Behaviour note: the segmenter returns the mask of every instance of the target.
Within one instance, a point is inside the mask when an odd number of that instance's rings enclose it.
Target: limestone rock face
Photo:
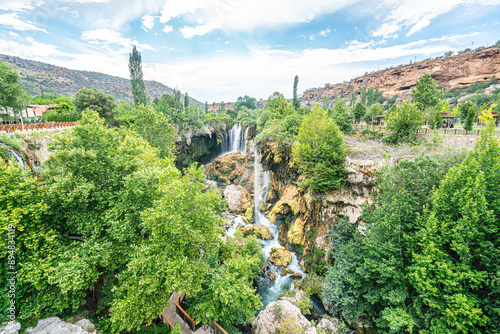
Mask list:
[[[50,154],[48,150],[48,144],[52,141],[52,137],[46,135],[38,137],[28,136],[24,137],[23,150],[26,155],[29,164],[32,171],[37,172],[37,167],[42,166],[48,158]]]
[[[293,330],[293,332],[300,332],[302,331],[307,334],[317,334],[316,328],[312,326],[310,322],[302,315],[298,307],[286,300],[277,300],[279,301],[269,303],[264,310],[262,310],[252,323],[252,333],[257,334],[272,334],[280,332],[280,331]]]
[[[83,334],[96,333],[95,326],[86,319],[82,319],[76,324],[67,323],[57,317],[47,318],[48,319],[39,320],[37,326],[34,328],[28,328],[26,331],[27,334]],[[85,325],[85,328],[81,327]]]
[[[21,329],[21,325],[19,322],[15,321],[11,321],[3,325],[3,327],[0,327],[0,334],[18,334],[20,329]]]
[[[318,323],[317,327],[322,333],[327,334],[337,334],[341,331],[339,331],[339,327],[335,319],[325,317],[321,318],[323,319]]]
[[[230,185],[225,188],[224,192],[224,196],[228,206],[230,212],[239,214],[245,212],[249,207],[251,205],[252,199],[247,189],[246,189],[241,186],[234,185]]]
[[[489,48],[479,51],[475,51],[453,56],[419,62],[404,66],[400,66],[376,72],[368,75],[355,78],[348,82],[327,86],[323,88],[311,89],[304,93],[301,99],[302,105],[320,103],[325,95],[329,97],[349,91],[350,87],[354,85],[354,91],[360,92],[363,87],[379,87],[379,91],[387,98],[396,95],[401,95],[408,92],[413,87],[423,74],[428,73],[436,80],[438,85],[443,87],[447,90],[454,88],[461,88],[466,87],[472,83],[480,81],[486,81],[494,77],[500,78],[500,48]]]
[[[252,225],[250,224],[240,228],[240,230],[243,234],[245,236],[251,235],[255,235],[256,237],[261,239],[268,240],[273,239],[273,237],[270,231],[266,226],[262,225]]]
[[[279,248],[273,247],[271,249],[271,255],[268,260],[275,265],[279,267],[287,267],[291,262],[292,258],[291,253],[287,250],[283,248]]]

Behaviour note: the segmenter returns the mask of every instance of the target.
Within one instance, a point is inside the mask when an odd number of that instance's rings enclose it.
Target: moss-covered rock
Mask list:
[[[286,276],[287,274],[287,270],[284,268],[282,268],[280,274],[282,276]]]
[[[249,224],[239,229],[243,234],[245,236],[253,235],[261,239],[268,240],[273,239],[273,237],[270,231],[266,226],[262,225],[253,225]]]
[[[254,217],[253,208],[253,201],[250,206],[247,209],[245,213],[245,218],[246,218],[248,222],[253,223],[254,221],[253,215]]]
[[[276,273],[272,270],[271,269],[268,273],[269,278],[272,282],[273,281],[276,279]]]
[[[283,248],[272,247],[271,250],[271,255],[268,260],[275,265],[279,267],[287,267],[291,262],[292,258],[291,253],[287,250]]]
[[[300,217],[297,217],[293,222],[288,232],[288,238],[291,243],[302,245],[305,245],[305,233],[304,228],[306,221],[306,220]]]

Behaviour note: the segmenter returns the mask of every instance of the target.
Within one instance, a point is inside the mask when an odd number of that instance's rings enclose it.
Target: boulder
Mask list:
[[[269,278],[272,282],[273,281],[276,279],[276,273],[272,270],[271,269],[268,273]]]
[[[302,278],[302,274],[300,273],[293,273],[295,274],[291,274],[290,277],[296,279],[300,279]]]
[[[225,188],[224,192],[224,196],[228,206],[230,212],[239,214],[245,212],[251,205],[252,199],[247,189],[240,186],[234,185],[231,184]]]
[[[6,323],[1,327],[0,328],[0,334],[18,334],[19,330],[21,329],[21,325],[19,322],[15,321],[11,321]]]
[[[254,235],[258,238],[266,240],[274,239],[270,231],[266,226],[262,225],[253,225],[249,224],[241,228],[240,229],[244,236]]]
[[[336,320],[325,315],[317,325],[317,329],[318,329],[322,332],[320,333],[329,334],[340,334],[339,326]]]
[[[283,248],[279,248],[273,247],[271,249],[271,255],[268,260],[275,265],[279,267],[287,267],[291,262],[292,258],[291,253],[287,250]]]
[[[291,274],[295,273],[291,270],[289,269],[286,269],[287,273]]]
[[[86,319],[83,319],[78,322],[80,325],[65,322],[57,317],[52,317],[47,319],[39,320],[36,328],[28,328],[26,331],[27,334],[87,334],[95,332],[95,326]],[[85,328],[81,327],[85,325]]]
[[[286,276],[287,275],[287,271],[284,267],[283,269],[282,267],[280,275],[282,276]]]
[[[252,333],[259,334],[271,334],[283,332],[284,333],[296,333],[315,334],[317,333],[316,329],[301,313],[298,307],[286,300],[277,300],[279,301],[269,303],[264,310],[261,311],[254,319],[252,323]]]

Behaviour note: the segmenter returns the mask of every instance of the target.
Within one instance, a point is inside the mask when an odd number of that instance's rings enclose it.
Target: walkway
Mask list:
[[[176,312],[175,302],[179,294],[172,294],[169,300],[170,307],[165,307],[163,313],[163,314],[174,326],[176,322],[179,324],[183,334],[193,334],[191,333],[200,334],[210,334],[210,328],[204,329],[203,327],[199,329],[194,333],[189,327],[183,320]]]

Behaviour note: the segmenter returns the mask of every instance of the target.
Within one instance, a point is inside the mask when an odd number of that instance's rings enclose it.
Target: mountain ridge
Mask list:
[[[8,55],[0,54],[0,59],[19,73],[21,77],[24,88],[28,90],[30,94],[34,96],[39,95],[42,91],[46,93],[55,93],[67,96],[74,96],[78,90],[85,87],[90,89],[95,88],[107,94],[113,95],[118,103],[124,102],[128,103],[133,101],[133,97],[131,89],[130,80],[123,78],[106,74],[99,72],[76,70],[28,59]],[[146,92],[152,99],[156,97],[160,98],[164,93],[173,94],[173,89],[157,81],[145,80]],[[200,107],[204,107],[203,103],[189,96],[190,103]]]

